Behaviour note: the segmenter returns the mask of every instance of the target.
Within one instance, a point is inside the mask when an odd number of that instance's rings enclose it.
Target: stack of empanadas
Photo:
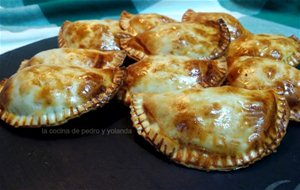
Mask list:
[[[242,51],[247,53],[248,59],[257,60],[264,59],[250,68],[248,76],[252,72],[257,73],[257,77],[262,77],[260,73],[268,59],[273,64],[279,63],[278,67],[283,66],[284,70],[278,69],[277,80],[284,83],[283,78],[289,78],[289,90],[298,88],[300,80],[297,74],[298,70],[286,64],[279,62],[284,62],[294,65],[298,63],[299,43],[295,37],[289,38],[277,35],[255,35],[247,30],[232,16],[224,13],[197,13],[189,9],[184,15],[181,22],[162,23],[141,33],[130,34],[124,33],[120,35],[120,45],[130,57],[139,61],[127,68],[128,76],[119,94],[126,104],[130,103],[131,113],[133,124],[138,133],[164,154],[174,161],[189,167],[208,170],[229,170],[244,167],[275,151],[285,133],[290,114],[289,107],[286,101],[299,102],[299,89],[293,94],[286,95],[287,89],[276,86],[269,85],[266,80],[253,79],[252,83],[257,88],[246,88],[250,81],[234,80],[237,74],[244,75],[239,69],[246,67],[239,59],[244,59],[242,54],[235,53],[235,49],[240,50],[242,41],[246,43],[257,36],[264,36],[261,41],[272,45],[264,47],[263,54],[255,45],[245,46],[250,51]],[[295,111],[291,103],[291,118],[295,119]],[[283,45],[275,46],[271,43],[283,40]],[[131,28],[135,28],[135,23],[131,23]],[[241,82],[234,85],[233,80]],[[235,73],[232,65],[236,65]],[[142,20],[143,15],[137,15]],[[239,62],[240,66],[232,63]],[[276,57],[276,52],[281,55]],[[277,82],[272,79],[273,84]],[[256,53],[252,49],[257,49]],[[222,86],[228,84],[232,86]]]
[[[117,93],[120,100],[130,107],[133,125],[137,132],[161,152],[177,163],[193,168],[209,170],[230,170],[245,167],[275,151],[285,134],[289,119],[300,121],[300,82],[299,71],[296,67],[300,62],[300,42],[295,36],[289,37],[267,34],[253,34],[242,26],[237,19],[226,13],[203,13],[187,10],[183,15],[181,22],[160,14],[142,14],[136,15],[123,11],[119,21],[106,20],[66,21],[61,28],[58,38],[59,49],[42,52],[30,59],[23,62],[15,75],[0,84],[0,117],[12,126],[29,126],[56,125],[104,104]],[[126,55],[137,62],[128,66],[125,71],[119,67],[123,62]]]

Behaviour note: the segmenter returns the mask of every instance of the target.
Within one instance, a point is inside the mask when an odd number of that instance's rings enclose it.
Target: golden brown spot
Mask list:
[[[174,108],[175,107],[177,111],[182,112],[186,111],[188,109],[188,105],[184,102],[177,102],[174,104]]]
[[[169,126],[173,128],[168,129],[171,130],[175,129],[177,132],[177,137],[180,144],[188,145],[190,147],[194,149],[199,149],[199,144],[193,144],[191,143],[191,139],[196,139],[201,142],[204,142],[209,135],[211,135],[213,129],[208,126],[203,126],[203,124],[199,122],[198,123],[196,117],[197,115],[195,113],[191,112],[179,112],[174,118],[173,126]]]
[[[32,67],[26,68],[26,71],[24,72],[31,73],[33,74],[31,75],[39,75],[40,71],[39,72],[39,67],[34,66]]]
[[[268,78],[268,79],[272,80],[276,74],[277,73],[277,69],[275,67],[271,66],[267,66],[263,68],[263,72],[265,73]]]
[[[151,71],[154,73],[161,71],[167,71],[169,68],[169,66],[165,65],[158,65]]]
[[[220,110],[222,107],[220,103],[215,102],[212,104],[212,108],[215,110]]]
[[[195,117],[194,114],[187,112],[178,112],[180,113],[176,115],[174,119],[174,126],[178,132],[183,132],[190,137],[192,137],[198,134],[194,134],[197,133],[196,127],[197,123],[194,120]],[[183,136],[182,138],[184,138]]]
[[[66,21],[66,23],[65,21],[61,30],[63,31],[63,36],[65,39],[65,36],[72,36],[72,32],[74,29],[74,27],[72,23],[68,21]]]
[[[99,54],[93,53],[95,54],[91,54],[90,57],[92,60],[96,60],[95,68],[103,68],[103,66],[110,62],[112,62],[114,58],[114,54]]]
[[[65,48],[61,50],[63,51],[63,52],[67,54],[74,53],[72,52],[80,53],[82,52],[76,49],[73,49]]]
[[[71,37],[70,42],[68,46],[69,47],[77,47],[76,43],[79,41],[77,40],[76,36],[72,36],[74,37]],[[81,46],[80,48],[82,48]]]
[[[271,44],[271,43],[270,39],[261,39],[257,41],[259,43],[264,46],[270,46]]]
[[[227,81],[232,84],[234,84],[240,75],[240,74],[243,69],[244,68],[238,67],[235,67],[231,68],[231,69],[227,76]]]
[[[143,104],[143,108],[144,112],[147,116],[147,118],[150,123],[151,124],[156,122],[156,120],[154,116],[154,115],[149,107],[145,104]]]
[[[75,24],[71,25],[73,27],[70,27],[70,31],[71,33],[72,31],[73,35],[77,36],[79,41],[80,41],[84,38],[89,34],[88,27],[88,25],[84,23],[73,23]],[[77,33],[74,34],[74,32],[75,32]]]
[[[97,25],[92,25],[91,28],[91,30],[95,32],[95,31],[102,30],[102,26],[100,25],[99,25],[95,24]]]
[[[211,110],[212,112],[212,107],[208,107],[206,108],[201,110],[201,115],[206,118],[211,118],[212,115]]]
[[[32,89],[32,85],[31,87],[30,82],[29,84],[23,83],[21,83],[19,87],[19,92],[21,96],[24,95],[28,94],[31,90]],[[38,78],[34,78],[31,82],[31,84],[33,84],[37,86],[41,86],[41,84]]]
[[[9,103],[10,103],[12,99],[11,95],[13,87],[13,85],[12,80],[9,80],[9,79],[5,82],[1,82],[0,86],[1,85],[3,85],[3,87],[1,91],[0,92],[0,107],[4,107],[3,108],[7,107]]]
[[[27,62],[26,61],[26,65],[23,66],[26,67],[27,67],[38,64],[42,64],[43,61],[41,59],[34,57],[32,58]]]
[[[135,85],[138,81],[140,81],[143,76],[145,76],[145,74],[151,65],[149,60],[148,62],[148,59],[144,59],[146,60],[139,61],[139,62],[134,64],[127,67],[127,71],[128,75],[126,81],[127,86],[131,87]]]
[[[53,94],[51,87],[43,86],[40,90],[40,91],[35,94],[35,102],[39,102],[42,103],[43,106],[46,107],[53,105],[54,105],[52,94]]]
[[[142,18],[142,16],[138,16],[134,18],[133,18],[131,22],[131,24],[132,22],[134,26],[135,25],[143,29],[141,32],[144,31],[149,30],[155,26],[155,23],[153,23],[149,20],[145,18]]]
[[[188,127],[186,123],[185,122],[182,122],[178,123],[175,125],[178,132],[184,132],[182,131],[187,130]]]
[[[186,41],[188,45],[189,44],[196,45],[199,41],[196,36],[181,34],[180,38],[174,42],[179,42],[181,45],[182,47],[182,41]],[[205,42],[208,44],[209,44],[209,42]]]
[[[103,81],[104,83],[103,77],[97,74],[93,73],[87,73],[82,76],[79,77],[83,80],[80,84],[78,88],[78,92],[79,96],[87,100],[89,100],[106,91],[106,87],[104,86],[103,85]]]

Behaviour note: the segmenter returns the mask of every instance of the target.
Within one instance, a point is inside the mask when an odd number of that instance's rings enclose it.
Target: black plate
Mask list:
[[[11,128],[1,121],[0,126],[0,189],[125,189],[245,189],[291,189],[300,188],[300,128],[299,123],[290,122],[286,135],[276,153],[270,155],[247,168],[229,172],[208,172],[185,168],[168,160],[140,137],[136,133],[132,127],[128,108],[114,100],[103,108],[84,115],[80,118],[75,119],[58,128],[36,129],[15,129]],[[0,79],[8,77],[14,73],[23,59],[27,59],[40,51],[57,47],[57,38],[49,38],[4,54],[0,56]]]

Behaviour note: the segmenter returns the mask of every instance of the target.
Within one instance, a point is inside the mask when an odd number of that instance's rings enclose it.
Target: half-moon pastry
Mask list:
[[[186,11],[183,16],[182,19],[183,22],[192,22],[204,24],[208,23],[212,21],[216,21],[219,19],[223,19],[227,26],[230,33],[231,41],[238,39],[241,36],[248,35],[250,32],[244,28],[236,18],[229,14],[225,13],[197,12],[194,11],[190,9]]]
[[[119,68],[98,69],[85,67],[52,65],[44,64],[26,67],[20,70],[0,85],[0,93],[0,118],[11,126],[18,127],[34,127],[60,125],[70,119],[80,116],[80,115],[96,108],[101,107],[113,97],[122,83],[125,76],[125,71]]]
[[[207,25],[192,23],[167,23],[156,27],[135,36],[131,36],[124,33],[119,35],[121,48],[125,50],[130,57],[136,60],[140,60],[149,55],[181,55],[190,57],[196,59],[213,59],[222,56],[230,42],[230,35],[226,26],[222,19],[217,22],[213,22]]]
[[[190,167],[198,169],[211,170],[229,170],[243,168],[251,164],[276,150],[285,134],[289,116],[289,109],[284,97],[277,94],[272,90],[249,90],[232,87],[224,86],[222,87],[216,87],[186,90],[179,94],[175,94],[171,92],[159,94],[140,94],[133,96],[131,107],[132,120],[137,132],[161,152],[177,163]]]
[[[58,43],[59,47],[74,48],[92,49],[101,50],[120,50],[119,45],[119,40],[115,36],[117,33],[122,31],[119,25],[119,22],[115,20],[82,20],[74,22],[65,21],[60,30],[58,37]]]
[[[54,49],[43,51],[35,55],[29,60],[24,60],[21,64],[19,69],[34,65],[45,64],[63,65],[68,66],[79,66],[95,68],[109,68],[121,66],[127,54],[123,51],[101,51],[90,49],[86,49],[64,48],[57,48],[59,49]]]
[[[229,45],[227,57],[228,57],[228,63],[230,67],[231,62],[238,57],[243,56],[254,56],[267,57],[282,61],[292,66],[296,66],[300,64],[300,42],[295,36],[287,37],[279,35],[269,34],[258,34],[254,35],[250,35],[244,36],[234,41]]]
[[[240,87],[248,89],[280,89],[283,93],[287,100],[289,104],[291,112],[290,116],[292,120],[300,121],[300,70],[283,63],[270,58],[259,57],[255,57],[243,56],[244,57],[237,58],[230,67],[227,79],[229,85],[234,86]]]
[[[222,84],[227,75],[227,63],[224,57],[213,60],[198,60],[183,56],[176,56],[172,55],[164,56],[158,55],[156,56],[149,56],[134,64],[130,65],[127,69],[127,78],[124,83],[124,85],[121,89],[119,95],[123,93],[124,97],[122,98],[126,104],[130,104],[130,94],[141,93],[161,93],[171,91],[173,92],[185,89],[207,87],[218,86]]]
[[[136,15],[126,12],[128,11],[123,11],[120,16],[120,25],[123,30],[133,35],[136,35],[145,31],[152,29],[152,28],[161,24],[176,22],[176,21],[166,16],[154,13],[150,14],[140,14]]]

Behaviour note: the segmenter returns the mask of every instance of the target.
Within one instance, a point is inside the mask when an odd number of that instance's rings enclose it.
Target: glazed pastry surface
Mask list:
[[[292,120],[300,121],[300,72],[298,69],[286,64],[282,61],[277,61],[273,59],[269,58],[261,57],[255,57],[243,56],[235,60],[230,67],[227,79],[229,85],[249,89],[255,89],[259,90],[266,89],[277,89],[284,94],[289,104],[291,111],[290,116]]]
[[[8,79],[4,80],[0,83],[0,118],[7,123],[15,127],[34,127],[58,125],[67,122],[69,119],[77,117],[96,108],[101,107],[111,99],[115,95],[125,78],[125,71],[119,67],[103,69],[75,65],[37,64],[35,65],[25,66]]]
[[[127,32],[131,33],[132,35],[136,35],[140,33],[142,33],[155,27],[162,24],[176,22],[175,20],[163,15],[153,13],[147,14],[140,14],[136,15],[126,12],[128,11],[124,11],[121,13],[120,20],[120,24],[121,28]]]
[[[90,49],[86,49],[64,48],[56,48],[58,49],[53,49],[40,52],[28,60],[24,60],[21,64],[19,69],[34,65],[45,64],[58,65],[73,66],[77,66],[95,68],[111,68],[121,66],[127,54],[123,51],[101,51]]]
[[[233,41],[237,39],[242,36],[244,36],[250,34],[250,32],[244,28],[241,24],[236,18],[231,15],[226,13],[206,12],[196,12],[190,9],[186,11],[182,17],[182,21],[185,22],[190,22],[201,23],[203,24],[208,23],[212,21],[216,21],[219,19],[223,19],[227,26],[230,33],[231,41]]]
[[[244,56],[255,56],[273,58],[273,59],[282,61],[292,66],[296,66],[300,64],[300,42],[295,36],[287,37],[279,35],[269,34],[258,34],[254,35],[249,35],[242,37],[237,40],[233,41],[229,46],[227,55],[229,64],[230,67],[231,62],[235,60],[237,57]]]
[[[121,35],[120,38],[121,48],[125,50],[129,56],[136,60],[140,60],[149,55],[181,55],[190,57],[196,59],[212,59],[217,58],[223,55],[230,41],[230,35],[226,26],[222,19],[217,22],[214,22],[209,25],[190,23],[168,23],[161,25],[137,35],[138,36],[132,36],[125,34]]]
[[[120,50],[119,45],[119,41],[115,35],[119,32],[121,32],[121,28],[119,26],[119,22],[115,20],[82,20],[80,21],[71,22],[69,21],[65,21],[61,28],[59,33],[58,40],[59,47],[72,48],[92,49],[101,50]]]
[[[189,167],[208,170],[227,170],[236,169],[247,166],[252,163],[273,152],[277,147],[285,134],[289,116],[289,111],[288,106],[284,97],[278,95],[271,90],[249,90],[232,87],[225,86],[221,87],[217,87],[187,90],[178,95],[171,92],[158,94],[139,94],[133,97],[131,108],[132,119],[134,126],[137,130],[138,134],[142,136],[160,151],[174,161]]]
[[[160,93],[172,91],[172,92],[179,91],[184,89],[220,86],[226,78],[227,70],[227,63],[224,57],[214,60],[198,60],[183,56],[176,56],[172,55],[164,56],[157,55],[159,56],[150,56],[132,65],[127,68],[127,78],[121,91],[124,90],[126,94],[124,98],[125,103],[129,103],[131,94],[140,93]]]

